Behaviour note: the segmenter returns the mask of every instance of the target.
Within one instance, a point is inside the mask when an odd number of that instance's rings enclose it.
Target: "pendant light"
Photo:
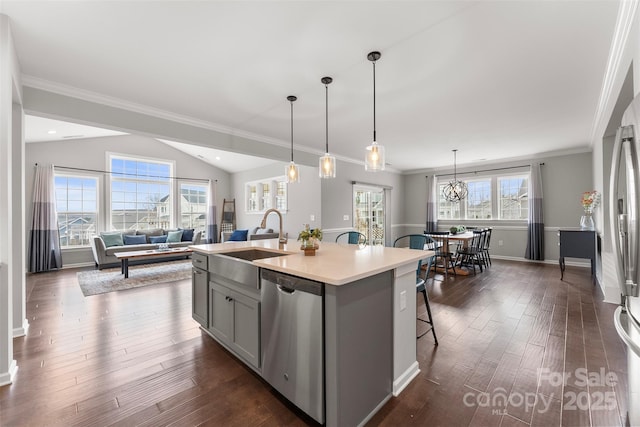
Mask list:
[[[298,166],[294,163],[293,152],[293,102],[297,100],[296,96],[291,95],[286,98],[290,101],[291,109],[291,159],[290,164],[286,166],[285,170],[286,178],[288,183],[292,183],[299,182],[299,170]]]
[[[453,150],[454,156],[454,179],[447,184],[443,189],[443,195],[446,200],[450,202],[459,202],[467,196],[468,192],[468,188],[466,183],[462,181],[457,180],[456,157],[457,148]]]
[[[319,178],[336,178],[336,157],[329,154],[328,141],[328,85],[334,80],[330,77],[324,77],[320,80],[325,86],[325,118],[326,116],[325,124],[326,144],[326,148],[325,155],[319,158]]]
[[[367,55],[367,59],[371,61],[373,65],[373,141],[371,145],[367,146],[366,150],[367,150],[365,157],[365,171],[383,171],[385,168],[385,151],[384,146],[378,144],[376,140],[376,89],[375,66],[377,60],[381,57],[381,53],[377,51],[373,51]]]

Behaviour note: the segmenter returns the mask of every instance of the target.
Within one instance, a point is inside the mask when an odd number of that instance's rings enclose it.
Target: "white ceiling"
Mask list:
[[[450,166],[452,159],[451,149],[458,148],[458,164],[566,151],[588,150],[618,9],[618,1],[255,1],[2,1],[0,11],[10,16],[18,58],[26,81],[44,81],[88,91],[263,138],[288,143],[290,136],[290,111],[286,95],[295,94],[299,98],[294,107],[295,146],[322,153],[325,139],[325,89],[319,79],[327,74],[335,79],[329,87],[329,150],[341,157],[360,160],[371,140],[373,115],[372,67],[365,55],[374,49],[383,52],[377,64],[377,140],[387,148],[387,162],[398,171]]]

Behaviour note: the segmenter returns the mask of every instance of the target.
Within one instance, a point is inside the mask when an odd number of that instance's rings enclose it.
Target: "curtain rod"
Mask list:
[[[532,166],[530,165],[523,165],[519,166],[505,167],[500,168],[496,168],[480,170],[459,173],[456,175],[462,175],[462,176],[470,174],[476,174],[480,172],[500,171],[501,170],[516,169],[528,167]],[[453,173],[450,173],[446,174],[440,174],[442,175],[434,174],[434,176],[442,177],[451,176],[455,175]],[[544,163],[540,163],[540,166],[544,166],[546,164]],[[427,178],[430,175],[426,175]]]
[[[88,172],[92,172],[108,174],[116,175],[133,176],[138,176],[130,173],[119,172],[115,172],[92,169],[80,168],[75,167],[59,166],[54,165],[54,168],[73,170]],[[208,182],[208,179],[196,178],[173,177],[159,176],[155,176],[147,175],[147,177],[154,178],[167,178],[169,179],[180,180],[199,181]],[[35,163],[35,166],[38,166],[38,163]],[[213,181],[217,183],[217,179]]]

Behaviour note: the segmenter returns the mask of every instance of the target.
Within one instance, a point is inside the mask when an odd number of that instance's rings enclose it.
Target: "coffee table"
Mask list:
[[[142,259],[147,258],[151,259],[158,258],[166,258],[184,255],[187,256],[193,252],[189,247],[181,247],[179,248],[170,248],[166,250],[149,250],[135,251],[119,252],[114,254],[121,262],[121,273],[124,274],[124,278],[128,278],[129,259]]]

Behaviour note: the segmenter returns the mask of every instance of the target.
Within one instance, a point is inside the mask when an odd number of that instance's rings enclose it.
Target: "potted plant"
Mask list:
[[[297,240],[302,242],[301,246],[301,250],[305,250],[305,255],[310,256],[315,255],[315,251],[319,248],[319,241],[322,240],[322,231],[320,228],[310,229],[309,224],[305,224],[305,229],[300,232]]]

